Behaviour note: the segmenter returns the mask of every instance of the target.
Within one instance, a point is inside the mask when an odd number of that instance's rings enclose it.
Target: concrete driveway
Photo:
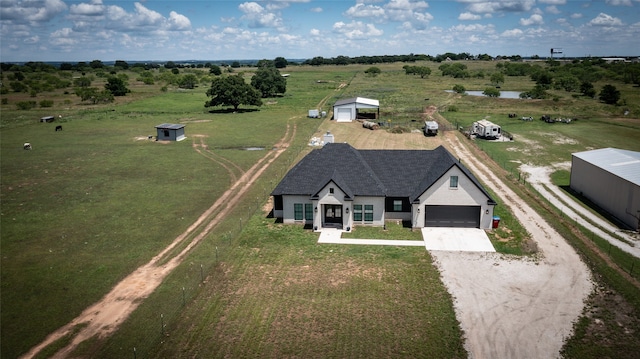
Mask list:
[[[421,229],[426,249],[436,251],[480,252],[496,252],[485,231],[477,228],[458,228],[436,227],[427,227]]]

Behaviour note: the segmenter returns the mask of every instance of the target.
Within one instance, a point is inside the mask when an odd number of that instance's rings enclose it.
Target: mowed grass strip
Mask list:
[[[413,357],[456,358],[466,357],[459,328],[451,303],[451,298],[443,286],[429,254],[423,248],[316,245],[318,235],[299,226],[283,225],[257,214],[243,233],[231,255],[208,280],[207,286],[171,327],[171,332],[149,357],[199,356],[208,357],[256,357],[269,358],[292,357],[320,358],[331,357]]]

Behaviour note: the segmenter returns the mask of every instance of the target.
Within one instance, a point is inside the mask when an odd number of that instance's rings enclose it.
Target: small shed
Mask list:
[[[360,97],[337,100],[333,106],[334,118],[337,122],[350,122],[362,117],[367,119],[374,120],[379,118],[379,100],[371,99]],[[373,109],[378,110],[371,116],[360,116],[359,109]]]
[[[181,124],[173,124],[165,123],[154,127],[157,129],[157,135],[156,140],[173,141],[180,141],[185,139],[185,125]]]

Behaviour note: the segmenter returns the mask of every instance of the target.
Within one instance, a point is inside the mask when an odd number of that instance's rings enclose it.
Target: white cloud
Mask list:
[[[90,3],[86,3],[74,4],[70,6],[70,15],[93,16],[98,16],[103,15],[105,11],[105,7],[101,0],[94,0]]]
[[[614,6],[632,6],[632,4],[631,0],[606,0],[606,4]]]
[[[488,1],[476,2],[472,1],[468,7],[469,11],[476,13],[485,13],[508,12],[523,12],[531,10],[535,4],[535,0],[524,0],[522,1]]]
[[[26,0],[14,0],[12,1],[2,1],[0,8],[0,18],[4,21],[11,21],[16,23],[31,22],[39,23],[40,22],[46,22],[52,19],[57,15],[67,9],[67,5],[62,0],[42,0],[38,1]]]
[[[518,29],[510,29],[512,30],[507,30],[502,33],[501,35],[504,37],[521,37],[524,33],[522,30]]]
[[[170,29],[175,30],[186,30],[190,28],[191,27],[191,23],[189,19],[185,16],[177,13],[174,11],[170,11],[170,15],[168,20],[170,24]]]
[[[369,18],[377,23],[392,22],[400,22],[403,29],[424,29],[431,20],[433,20],[433,16],[427,12],[423,11],[430,6],[424,1],[398,0],[391,0],[383,6],[369,5],[362,1],[351,7],[344,13],[345,16],[353,18]]]
[[[546,12],[553,14],[560,14],[561,12],[554,4],[553,6],[549,6],[545,8]]]
[[[309,33],[311,34],[309,35],[316,37],[316,36],[320,36],[321,34],[320,30],[313,28],[315,29],[311,29]]]
[[[579,13],[574,13],[569,16],[573,19],[579,19],[583,17],[583,14]]]
[[[259,4],[255,2],[246,2],[239,5],[238,9],[244,13],[241,19],[247,20],[250,28],[263,28],[267,27],[276,28],[280,28],[283,26],[283,22],[280,16],[272,12],[270,12]]]
[[[599,26],[619,26],[623,24],[621,20],[604,13],[600,13],[596,18],[592,19],[589,23],[590,25]]]
[[[315,8],[311,8],[310,11],[315,13],[319,13],[323,12],[323,8],[319,7],[313,7]]]
[[[541,3],[552,5],[565,5],[567,1],[568,0],[539,0],[540,4]]]
[[[350,7],[344,14],[346,16],[355,18],[374,17],[383,18],[385,15],[385,10],[378,6],[370,5],[366,5],[362,3],[359,3],[354,6]]]
[[[480,15],[469,13],[471,12],[464,12],[466,13],[462,13],[458,16],[458,20],[464,21],[467,20],[480,20],[482,17]]]
[[[538,25],[544,24],[544,21],[541,15],[537,14],[533,14],[527,19],[521,18],[519,22],[521,26],[525,26]]]
[[[346,38],[354,40],[355,39],[367,39],[371,37],[375,37],[383,35],[383,31],[377,28],[372,24],[366,24],[362,22],[358,21],[353,21],[350,23],[338,22],[333,25],[333,31],[340,34],[344,35]]]

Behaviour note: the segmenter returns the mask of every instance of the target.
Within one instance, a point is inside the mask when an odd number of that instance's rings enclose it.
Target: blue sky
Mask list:
[[[551,48],[562,48],[564,56],[640,56],[640,0],[611,0],[589,1],[555,0],[523,0],[501,1],[460,0],[448,1],[394,0],[319,1],[311,0],[234,1],[93,0],[77,1],[51,0],[0,0],[0,61],[41,61],[142,60],[209,60],[299,58],[372,55],[426,54],[435,55],[447,52],[496,55],[547,56]]]

